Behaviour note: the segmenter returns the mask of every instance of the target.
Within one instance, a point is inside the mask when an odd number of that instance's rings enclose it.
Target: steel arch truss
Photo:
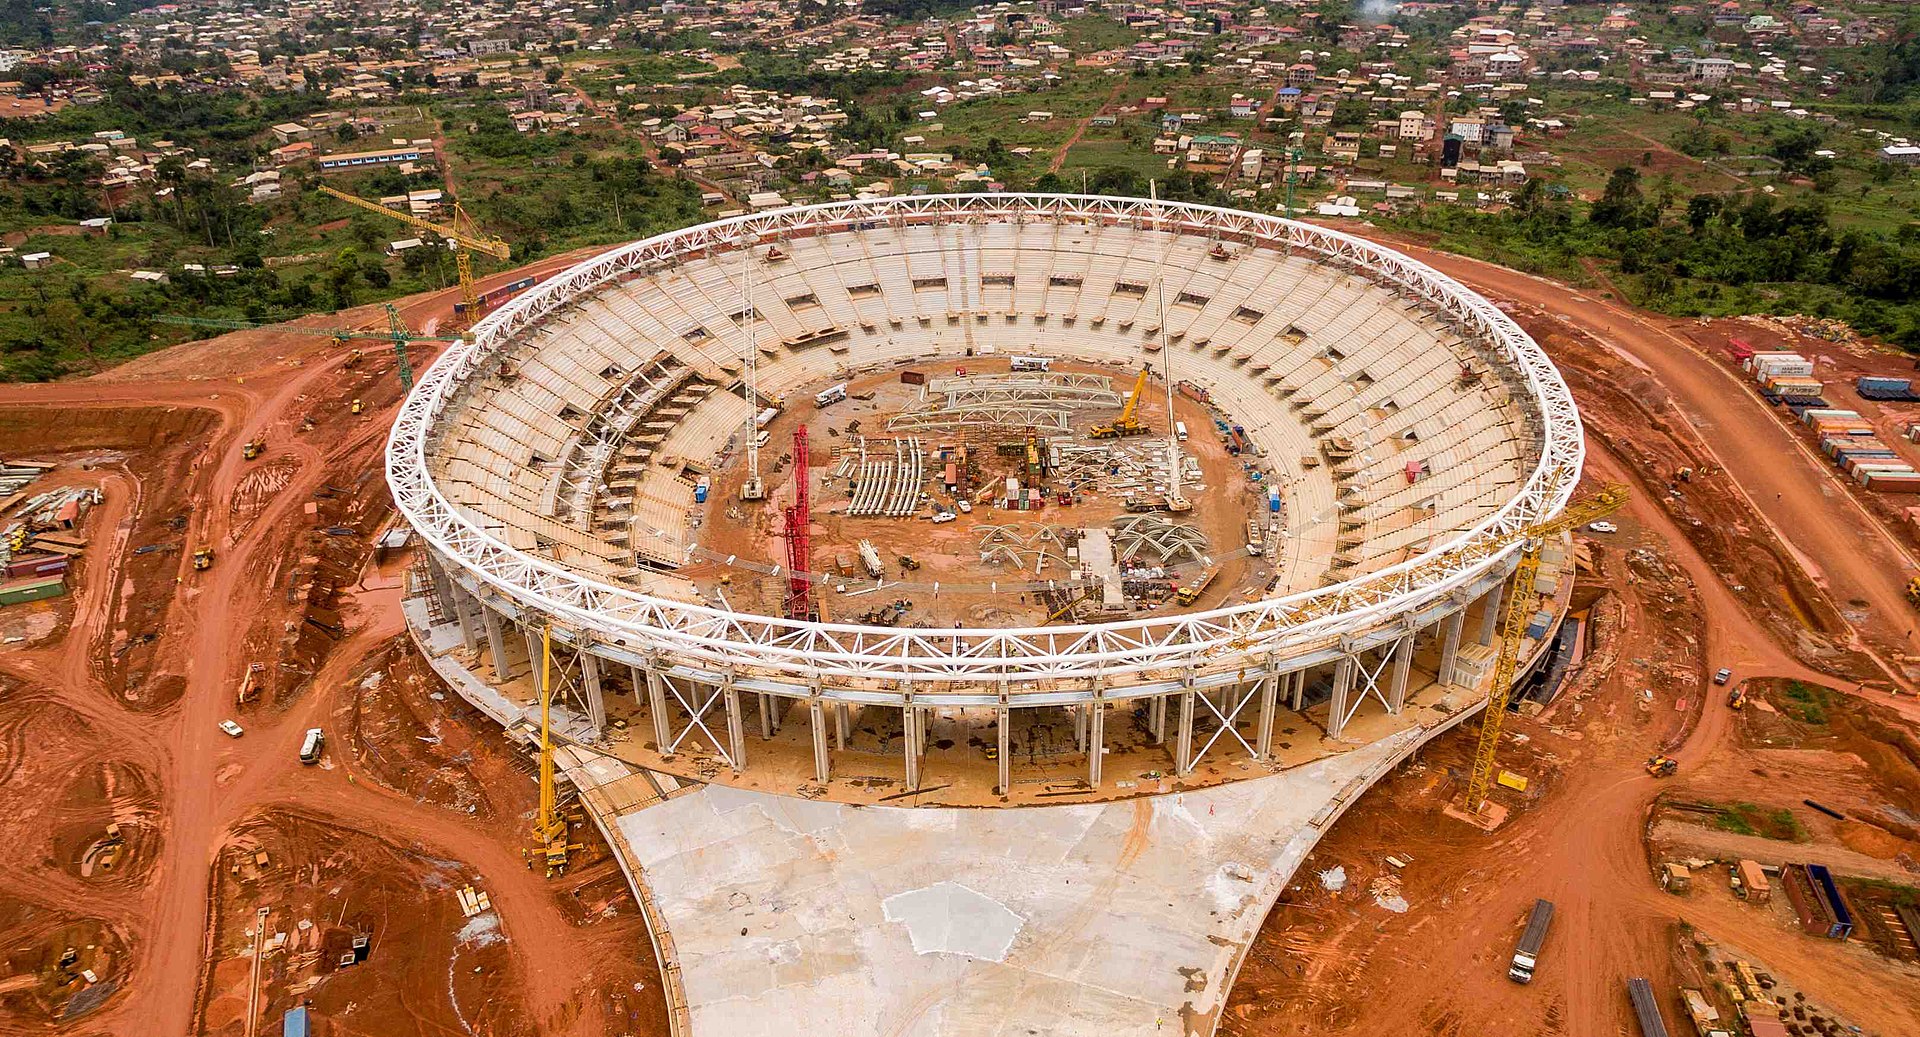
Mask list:
[[[909,197],[835,203],[743,216],[657,236],[607,252],[543,283],[480,322],[471,339],[445,351],[404,400],[387,443],[387,477],[399,511],[444,563],[528,609],[622,646],[799,684],[894,687],[905,681],[921,693],[974,689],[1016,676],[1021,688],[1043,693],[1061,681],[1143,682],[1191,665],[1205,668],[1221,650],[1295,653],[1428,606],[1514,560],[1520,546],[1496,539],[1560,512],[1573,492],[1584,460],[1583,430],[1571,393],[1543,352],[1511,318],[1452,279],[1406,256],[1337,231],[1269,216],[1220,208],[1131,198],[1025,194],[982,194]],[[656,598],[514,549],[496,525],[449,502],[428,467],[443,419],[466,382],[496,368],[503,350],[581,297],[685,260],[792,237],[890,227],[1040,222],[1188,233],[1318,257],[1329,265],[1365,275],[1428,305],[1482,344],[1521,386],[1539,424],[1538,455],[1524,484],[1494,514],[1423,555],[1340,584],[1268,600],[1166,618],[1051,627],[909,630],[790,620]]]

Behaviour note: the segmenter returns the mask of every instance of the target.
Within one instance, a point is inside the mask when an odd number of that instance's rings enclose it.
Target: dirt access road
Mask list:
[[[1906,548],[1834,481],[1835,475],[1743,382],[1676,331],[1677,323],[1574,288],[1490,264],[1427,249],[1399,238],[1360,228],[1357,232],[1404,251],[1496,299],[1508,299],[1576,325],[1654,375],[1762,517],[1797,554],[1802,565],[1849,616],[1858,635],[1863,610],[1874,619],[1872,637],[1860,637],[1858,647],[1875,654],[1902,688],[1915,690],[1897,659],[1889,658],[1889,647],[1909,655],[1920,651],[1912,610],[1905,597],[1905,582],[1920,566]]]
[[[1527,1037],[1635,1032],[1624,991],[1626,977],[1650,977],[1667,1005],[1678,982],[1677,921],[1749,947],[1808,994],[1883,1036],[1920,1032],[1913,979],[1891,969],[1864,969],[1847,947],[1808,938],[1714,891],[1681,899],[1662,892],[1653,878],[1641,832],[1653,800],[1667,785],[1645,774],[1641,762],[1656,749],[1667,717],[1637,718],[1631,660],[1657,654],[1661,620],[1649,596],[1667,591],[1638,582],[1619,560],[1639,544],[1660,553],[1689,578],[1698,608],[1699,657],[1736,665],[1743,672],[1822,680],[1774,642],[1657,502],[1638,494],[1621,519],[1622,533],[1592,539],[1609,553],[1603,581],[1623,607],[1613,650],[1581,677],[1545,717],[1510,719],[1507,730],[1530,741],[1503,741],[1501,763],[1528,774],[1548,791],[1490,835],[1439,815],[1453,773],[1467,767],[1478,725],[1445,736],[1360,801],[1303,867],[1295,888],[1262,928],[1220,1031],[1229,1037],[1387,1033],[1461,1037]],[[1737,714],[1707,685],[1701,720],[1675,752],[1683,777],[1740,751]],[[1505,960],[1535,896],[1552,899],[1558,908],[1545,967],[1533,986],[1508,981]],[[1398,916],[1375,907],[1364,890],[1381,874],[1402,880],[1413,910]],[[1592,479],[1637,481],[1638,475],[1595,443],[1590,458]],[[1349,894],[1335,897],[1318,889],[1312,874],[1336,863],[1347,869]],[[1380,861],[1395,852],[1412,859],[1397,875]]]
[[[482,872],[517,951],[530,1009],[542,1032],[595,1034],[599,1028],[573,999],[574,984],[598,964],[540,878],[525,870],[516,848],[519,832],[490,830],[458,814],[423,806],[355,778],[344,760],[330,774],[300,768],[295,757],[302,730],[324,717],[332,702],[325,691],[400,629],[396,586],[350,595],[354,633],[334,651],[306,700],[286,712],[248,714],[246,737],[231,740],[218,730],[219,721],[235,714],[234,696],[252,660],[245,635],[259,617],[281,614],[287,606],[276,576],[310,523],[299,512],[323,488],[375,468],[398,390],[357,423],[300,437],[293,429],[306,413],[343,414],[342,373],[326,339],[266,331],[189,344],[120,368],[107,379],[0,388],[0,405],[56,409],[67,406],[190,407],[212,411],[216,424],[195,471],[187,543],[217,548],[213,569],[195,574],[184,550],[161,645],[185,681],[180,700],[162,713],[135,718],[113,715],[112,698],[91,685],[84,665],[113,633],[104,595],[86,589],[65,638],[9,658],[15,670],[42,675],[102,728],[129,741],[151,760],[160,788],[161,853],[132,910],[133,956],[122,994],[86,1022],[86,1032],[193,1033],[207,951],[209,871],[231,827],[273,805],[291,803],[402,846],[420,846]],[[108,479],[87,578],[104,586],[127,545],[120,529],[139,502],[133,487]],[[249,469],[271,462],[292,462],[293,478],[258,514],[239,519],[227,506]],[[431,327],[450,319],[455,290],[401,303],[410,326]],[[85,913],[93,890],[61,887],[50,907]],[[570,265],[582,257],[577,253],[486,278],[490,283]],[[255,463],[241,459],[240,443],[265,435],[269,454]]]

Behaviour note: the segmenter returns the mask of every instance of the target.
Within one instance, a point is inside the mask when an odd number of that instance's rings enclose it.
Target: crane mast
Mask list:
[[[1576,527],[1606,516],[1624,506],[1631,494],[1625,485],[1608,484],[1591,496],[1571,504],[1551,520],[1509,533],[1492,547],[1496,549],[1517,541],[1525,544],[1506,601],[1499,634],[1499,652],[1486,705],[1464,807],[1470,812],[1482,813],[1490,789],[1501,730],[1517,672],[1519,653],[1533,596],[1531,589],[1539,571],[1542,549],[1547,541]]]
[[[765,489],[760,470],[757,416],[762,406],[758,388],[757,366],[758,362],[758,347],[754,332],[758,314],[754,308],[753,283],[753,258],[750,240],[741,249],[745,260],[743,292],[746,347],[745,366],[746,390],[749,406],[746,429],[746,477],[740,491],[741,500],[756,501],[765,498]]]

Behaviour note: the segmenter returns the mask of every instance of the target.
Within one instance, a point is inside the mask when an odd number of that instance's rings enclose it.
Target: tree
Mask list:
[[[1644,226],[1651,222],[1640,184],[1641,176],[1635,168],[1622,165],[1613,171],[1599,201],[1594,204],[1589,214],[1589,221],[1600,226],[1628,229]]]

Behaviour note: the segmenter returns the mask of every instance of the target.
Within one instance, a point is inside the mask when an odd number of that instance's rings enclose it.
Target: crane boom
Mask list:
[[[1120,419],[1120,424],[1132,424],[1140,403],[1148,378],[1148,371],[1144,366],[1139,373],[1126,401]]]
[[[320,184],[321,192],[368,211],[396,220],[416,229],[435,234],[461,245],[455,252],[462,302],[470,320],[477,311],[478,295],[474,287],[471,263],[471,252],[478,252],[503,261],[511,259],[511,245],[497,237],[461,230],[460,223],[473,224],[457,202],[454,207],[454,218],[451,225],[441,225],[414,215],[393,210],[379,203]]]
[[[1535,597],[1530,591],[1539,571],[1542,547],[1549,540],[1572,529],[1619,510],[1631,496],[1627,486],[1609,483],[1590,497],[1571,503],[1555,518],[1504,535],[1491,546],[1496,550],[1518,541],[1525,544],[1507,597],[1499,635],[1499,653],[1484,714],[1465,804],[1467,810],[1478,814],[1486,801],[1491,782],[1500,733],[1511,696],[1528,613]]]
[[[1135,419],[1149,376],[1149,368],[1143,366],[1137,375],[1136,380],[1124,403],[1121,414],[1112,424],[1096,425],[1089,430],[1089,434],[1096,439],[1116,438],[1141,434],[1149,431],[1144,424]]]

